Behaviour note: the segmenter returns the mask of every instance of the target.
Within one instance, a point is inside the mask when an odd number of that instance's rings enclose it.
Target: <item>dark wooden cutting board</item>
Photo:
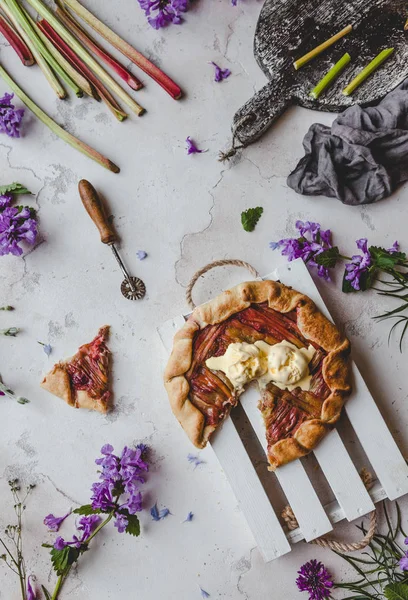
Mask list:
[[[256,140],[292,103],[318,110],[340,112],[354,103],[368,105],[376,102],[402,82],[408,75],[408,33],[403,30],[404,24],[408,17],[408,0],[266,0],[257,23],[254,42],[254,55],[261,68],[269,79],[268,83],[237,111],[233,120],[233,130],[240,143],[246,146]],[[370,78],[349,97],[343,96],[342,91],[348,82],[382,50],[388,47],[394,47],[396,52]],[[311,98],[308,93],[346,51],[351,55],[351,62],[333,86],[317,100]],[[293,66],[292,62],[348,25],[353,24],[353,31],[297,72]]]

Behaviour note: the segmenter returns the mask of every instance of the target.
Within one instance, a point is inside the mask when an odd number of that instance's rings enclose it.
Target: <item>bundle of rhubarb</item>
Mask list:
[[[27,0],[28,4],[39,14],[39,21],[34,18],[20,0],[0,0],[0,31],[17,53],[24,66],[31,66],[36,63],[59,98],[65,99],[69,87],[79,98],[85,94],[97,100],[102,100],[118,120],[122,121],[128,116],[116,98],[139,117],[146,111],[100,64],[101,61],[136,92],[142,87],[141,81],[136,77],[108,52],[88,33],[75,17],[79,17],[113,46],[159,84],[173,99],[181,98],[181,88],[156,66],[133,47],[110,29],[76,0],[56,0],[57,6],[54,12],[40,0]],[[0,75],[26,106],[51,129],[68,143],[113,172],[118,172],[119,168],[106,158],[64,130],[39,108],[24,92],[0,64]]]

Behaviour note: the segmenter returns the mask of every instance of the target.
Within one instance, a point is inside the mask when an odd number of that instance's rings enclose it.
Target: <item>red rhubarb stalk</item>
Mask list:
[[[122,109],[115,99],[89,68],[77,55],[50,25],[46,20],[42,19],[36,23],[40,30],[54,45],[65,58],[93,85],[102,99],[118,120],[122,121],[127,118],[127,114]]]
[[[110,54],[101,47],[64,9],[57,7],[56,11],[55,11],[60,20],[65,26],[69,30],[73,33],[84,46],[90,50],[97,56],[107,65],[113,69],[119,77],[120,77],[134,90],[139,90],[144,86],[139,79],[138,79],[132,74],[118,61]]]
[[[122,53],[166,90],[174,99],[179,99],[182,94],[180,87],[156,66],[138,51],[109,28],[76,0],[62,0],[64,4],[70,8],[91,27]]]
[[[4,16],[0,15],[0,31],[10,44],[13,48],[19,57],[22,63],[26,66],[32,66],[35,62],[33,55],[28,47],[20,37],[3,17]]]

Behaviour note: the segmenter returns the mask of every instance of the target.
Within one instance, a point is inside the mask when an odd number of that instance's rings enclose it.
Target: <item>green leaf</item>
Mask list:
[[[62,550],[58,550],[54,548],[50,551],[52,564],[54,569],[58,575],[64,574],[65,570],[75,562],[76,562],[81,553],[81,549],[69,546],[65,546]]]
[[[15,182],[12,183],[7,185],[0,186],[0,195],[3,195],[9,193],[16,194],[31,194],[31,193],[26,187],[19,183]]]
[[[315,254],[313,258],[316,263],[323,266],[327,268],[334,268],[340,256],[340,253],[338,247],[333,247],[322,252],[318,254]]]
[[[44,586],[45,585],[41,585],[41,587],[45,597],[45,600],[52,600],[52,597],[50,593]]]
[[[390,583],[385,587],[384,591],[385,597],[389,600],[408,600],[408,585],[403,583]]]
[[[93,514],[100,514],[102,511],[99,509],[94,509],[93,510],[92,505],[89,504],[81,506],[73,511],[74,514],[86,515],[87,516]]]
[[[128,520],[128,525],[125,531],[131,535],[136,536],[136,537],[140,535],[140,525],[138,517],[135,515],[126,515]]]
[[[257,207],[255,208],[250,208],[245,211],[241,212],[241,222],[244,230],[248,232],[252,232],[255,228],[256,224],[257,224],[263,212],[263,207]]]
[[[368,249],[373,260],[374,265],[378,268],[384,270],[391,269],[398,265],[402,261],[406,261],[406,254],[402,252],[392,252],[380,247],[372,246]]]
[[[370,266],[370,269],[361,275],[360,280],[360,290],[355,290],[351,284],[350,281],[346,280],[347,271],[345,270],[343,277],[342,288],[343,293],[350,293],[360,291],[365,291],[370,288],[371,288],[374,282],[376,274],[376,269]]]

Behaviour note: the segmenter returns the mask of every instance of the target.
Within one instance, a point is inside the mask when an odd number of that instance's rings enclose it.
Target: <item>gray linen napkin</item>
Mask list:
[[[355,205],[375,202],[389,196],[401,182],[408,180],[408,78],[397,88],[386,96],[377,106],[365,108],[355,105],[347,109],[335,119],[331,127],[316,123],[311,126],[303,141],[305,154],[287,180],[287,184],[298,193],[306,195],[323,195],[337,198],[346,204]]]

